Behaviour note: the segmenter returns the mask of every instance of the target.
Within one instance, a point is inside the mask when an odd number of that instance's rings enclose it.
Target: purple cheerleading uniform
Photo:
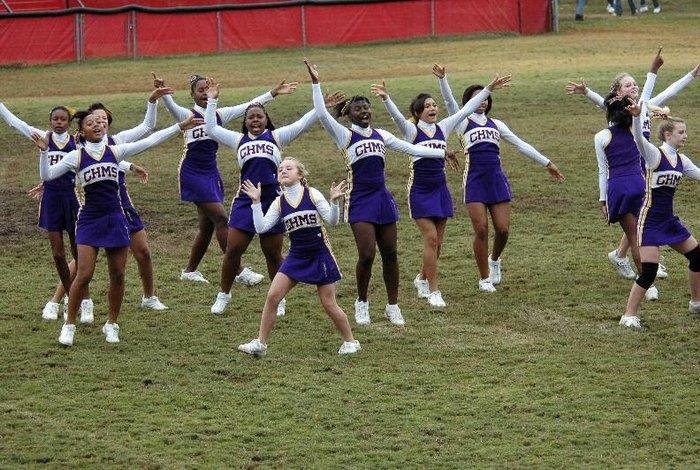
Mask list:
[[[122,206],[128,225],[130,235],[144,229],[144,225],[139,215],[132,202],[127,188],[125,172],[119,169],[118,181],[119,187],[119,195]],[[112,137],[108,136],[107,140],[109,145],[115,145],[116,143]]]
[[[644,176],[640,167],[640,155],[632,134],[629,128],[615,125],[608,128],[611,134],[611,139],[604,149],[608,166],[607,193],[607,199],[608,223],[619,222],[624,215],[630,213],[638,217],[645,191]]]
[[[222,203],[224,198],[224,187],[216,162],[218,146],[217,142],[207,136],[203,125],[184,131],[185,147],[185,152],[181,160],[179,170],[179,182],[180,196],[182,201],[198,203],[213,202]],[[197,118],[203,118],[203,114],[192,108],[193,115]],[[221,118],[217,112],[217,124],[222,125]]]
[[[267,129],[261,134],[252,139],[247,133],[241,139],[237,149],[237,161],[240,168],[240,181],[250,180],[256,187],[259,182],[261,186],[261,203],[264,214],[280,193],[277,177],[277,168],[281,161],[281,153],[278,145],[271,131]],[[257,233],[254,226],[250,197],[239,189],[232,202],[228,226],[253,234]],[[281,222],[265,233],[274,234],[284,233],[284,227]]]
[[[408,199],[410,216],[414,219],[425,218],[446,218],[454,216],[453,201],[447,183],[444,159],[412,157],[411,170],[408,186]],[[412,144],[445,150],[447,148],[445,136],[441,128],[437,125],[434,136],[429,136],[420,128],[416,126],[417,134]]]
[[[39,227],[48,231],[65,231],[71,233],[75,233],[75,225],[80,205],[76,193],[74,172],[69,172],[55,179],[43,183],[44,191],[40,202],[38,223]],[[74,137],[70,136],[67,142],[61,147],[54,139],[54,132],[48,132],[48,152],[49,166],[54,165],[61,161],[66,154],[76,149],[76,142]]]
[[[488,205],[511,201],[512,196],[508,180],[501,167],[500,154],[500,132],[492,119],[487,118],[486,124],[481,125],[469,118],[463,137],[464,146],[468,156],[463,178],[464,190],[464,203],[478,202]]]
[[[84,148],[80,150],[77,178],[84,188],[85,202],[79,212],[76,225],[76,243],[97,248],[113,248],[124,247],[130,245],[129,231],[126,218],[120,201],[118,179],[118,163],[110,146],[104,146],[100,158],[93,158]]]
[[[691,234],[674,213],[673,206],[673,200],[676,188],[680,182],[683,175],[683,162],[679,155],[676,155],[676,162],[674,166],[663,150],[659,149],[661,153],[661,158],[658,166],[654,169],[647,169],[645,195],[638,222],[638,238],[640,246],[656,246],[671,245],[682,242],[689,238]]]
[[[346,157],[348,190],[346,194],[345,217],[350,224],[358,222],[367,222],[380,225],[394,223],[399,220],[399,213],[395,200],[386,186],[385,177],[385,162],[386,150],[384,140],[376,130],[372,129],[371,135],[367,137],[351,130],[352,135],[346,150]]]
[[[289,202],[284,194],[280,198],[280,216],[290,240],[289,252],[278,270],[295,281],[315,285],[322,285],[331,284],[341,279],[341,274],[327,239],[322,219],[311,196],[310,190],[304,186],[299,204],[294,206]]]

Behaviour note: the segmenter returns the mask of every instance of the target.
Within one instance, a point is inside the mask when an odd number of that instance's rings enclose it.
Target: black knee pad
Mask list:
[[[693,272],[700,272],[700,244],[693,249],[683,255],[689,260],[689,270]]]
[[[649,289],[649,288],[653,283],[656,277],[657,272],[659,264],[658,263],[654,263],[642,262],[642,270],[636,281],[637,285],[645,289]]]

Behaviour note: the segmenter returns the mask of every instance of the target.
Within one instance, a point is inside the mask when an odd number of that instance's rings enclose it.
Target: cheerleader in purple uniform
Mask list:
[[[348,185],[345,216],[352,229],[358,252],[356,271],[358,297],[355,303],[355,318],[357,323],[363,325],[370,323],[369,306],[367,294],[376,247],[378,246],[382,257],[384,282],[387,290],[388,303],[385,308],[385,315],[391,323],[401,326],[405,323],[398,304],[398,284],[399,276],[397,254],[397,236],[396,223],[399,217],[397,206],[385,183],[385,160],[387,147],[413,156],[455,160],[455,153],[441,148],[414,145],[397,138],[387,131],[371,127],[372,112],[367,97],[356,96],[338,106],[338,116],[347,115],[352,124],[350,130],[338,122],[325,109],[316,67],[305,61],[312,83],[314,107],[324,128],[330,133],[337,146],[345,153],[348,172]]]
[[[668,245],[676,251],[684,255],[689,261],[689,270],[691,297],[689,308],[690,313],[700,313],[700,248],[697,241],[674,213],[673,200],[676,188],[683,175],[700,181],[700,169],[686,156],[677,151],[684,146],[687,137],[686,124],[682,119],[670,118],[659,128],[659,137],[663,144],[657,148],[647,140],[644,134],[641,104],[631,104],[626,108],[633,116],[633,135],[645,162],[646,170],[646,182],[644,199],[637,226],[637,236],[641,261],[641,272],[630,292],[625,313],[620,320],[620,325],[637,329],[642,328],[639,316],[639,309],[642,298],[655,279],[658,266],[661,246]]]
[[[484,292],[495,292],[495,286],[501,282],[501,261],[500,256],[506,245],[509,233],[511,192],[509,183],[501,167],[500,158],[500,143],[501,137],[515,146],[519,152],[543,166],[555,181],[563,181],[564,177],[555,164],[530,145],[520,139],[501,121],[487,117],[493,103],[490,95],[486,100],[482,101],[476,111],[457,126],[467,157],[464,176],[464,201],[467,205],[474,232],[473,250],[480,276],[479,289]],[[444,66],[436,66],[433,71],[439,79],[442,94],[450,114],[456,113],[459,109],[446,78]],[[490,213],[495,232],[493,250],[489,257],[488,250],[488,213]],[[484,88],[480,85],[472,85],[464,91],[462,102],[465,103]]]
[[[444,160],[419,157],[411,157],[411,172],[408,185],[408,203],[410,215],[414,220],[423,237],[423,252],[421,269],[414,281],[419,297],[427,299],[430,306],[440,308],[447,306],[437,285],[437,265],[448,217],[453,217],[453,203],[447,183]],[[405,140],[414,144],[428,147],[446,149],[447,145],[446,140],[457,124],[476,110],[480,103],[488,97],[491,91],[507,86],[510,76],[501,78],[497,77],[483,90],[471,99],[455,114],[437,122],[438,108],[433,97],[425,93],[419,94],[412,102],[410,106],[411,119],[405,119],[388,94],[385,83],[372,85],[371,91],[381,98],[392,119],[402,133]]]
[[[118,177],[118,163],[128,157],[144,151],[166,140],[179,132],[199,123],[192,117],[180,123],[155,133],[148,138],[131,143],[110,146],[104,144],[105,127],[97,116],[84,111],[76,114],[79,135],[86,140],[80,148],[65,155],[59,163],[50,166],[46,157],[48,145],[44,137],[38,134],[33,136],[36,144],[42,151],[40,159],[40,176],[43,181],[49,181],[59,177],[70,171],[75,172],[85,194],[85,204],[81,207],[76,223],[76,238],[78,261],[76,276],[70,287],[67,319],[61,330],[58,342],[69,346],[73,344],[78,303],[93,274],[98,249],[103,247],[106,251],[110,280],[109,294],[109,319],[102,328],[108,342],[113,343],[119,342],[117,319],[124,294],[124,275],[127,251],[130,243],[127,221],[119,198]]]
[[[78,256],[75,241],[75,222],[80,206],[75,189],[75,172],[68,172],[62,176],[50,182],[42,184],[32,190],[33,194],[40,194],[40,205],[38,226],[47,231],[55,265],[63,288],[69,290],[73,274],[66,259],[63,237],[64,231],[68,234],[70,249],[74,259]],[[39,135],[47,141],[47,157],[49,166],[57,165],[66,154],[76,149],[76,139],[68,132],[72,118],[71,113],[66,107],[58,106],[51,110],[49,117],[51,130],[47,131],[30,126],[10,112],[4,105],[0,102],[0,115],[8,124],[30,139],[35,135]],[[42,318],[46,320],[57,320],[60,299],[51,298],[43,308]],[[82,306],[86,314],[92,314],[92,300],[86,297]]]
[[[186,148],[179,166],[179,184],[181,200],[194,203],[197,208],[199,225],[186,268],[181,271],[181,280],[200,282],[208,282],[197,269],[208,247],[214,231],[221,250],[225,253],[227,236],[227,218],[223,203],[223,184],[216,163],[218,143],[210,138],[204,130],[204,126],[198,126],[185,133],[184,138]],[[175,120],[182,121],[191,115],[203,119],[207,102],[207,89],[206,78],[198,75],[193,75],[190,79],[191,96],[195,105],[189,109],[177,105],[169,94],[162,101]],[[222,125],[243,115],[248,106],[253,103],[267,103],[279,94],[288,94],[295,91],[297,82],[287,83],[283,81],[270,91],[246,103],[231,107],[219,108],[217,115],[217,124]],[[252,286],[262,281],[263,276],[245,267],[237,273],[236,282]],[[164,81],[154,75],[154,86],[160,87],[164,86]]]
[[[279,185],[276,172],[281,159],[281,148],[289,144],[318,120],[313,109],[307,113],[296,123],[276,129],[269,118],[263,105],[259,103],[251,103],[244,112],[244,121],[241,133],[223,128],[217,118],[217,101],[219,93],[219,85],[212,80],[207,81],[207,107],[205,113],[205,132],[214,141],[225,145],[235,150],[240,171],[240,181],[250,180],[255,184],[262,184],[262,205],[265,212],[278,195]],[[256,232],[254,225],[250,199],[246,193],[239,190],[232,203],[228,224],[228,233],[225,252],[222,263],[220,290],[214,303],[211,308],[211,312],[216,315],[223,313],[231,298],[230,292],[235,274],[240,268],[241,258]],[[266,260],[269,277],[273,279],[279,268],[282,258],[281,254],[284,228],[281,223],[260,234],[260,245]],[[285,302],[283,298],[279,305],[278,315],[285,315]]]
[[[643,88],[640,95],[639,89],[633,77],[627,73],[622,73],[615,77],[610,87],[610,94],[622,99],[628,97],[635,101],[641,98],[645,106],[656,107],[662,106],[692,82],[700,73],[700,65],[695,67],[687,74],[679,79],[653,98],[651,97],[659,68],[664,64],[660,48],[653,60]],[[617,249],[608,253],[608,258],[618,271],[621,277],[628,279],[634,279],[636,275],[627,257],[627,253],[630,248],[630,243],[624,233]],[[570,82],[566,87],[567,94],[583,94],[600,109],[607,112],[607,100],[600,95],[587,87],[585,82],[582,78],[579,82]],[[644,112],[642,120],[644,134],[649,140],[651,132],[651,123],[648,113]],[[664,266],[660,265],[657,275],[658,278],[667,278],[667,273]],[[650,298],[658,297],[658,293],[653,292],[657,289],[652,286],[646,296]],[[640,161],[642,168],[644,167],[644,162]]]
[[[249,180],[243,182],[240,189],[252,200],[252,210],[255,230],[260,234],[277,227],[281,221],[290,239],[289,252],[272,281],[263,310],[258,337],[249,342],[238,346],[239,351],[258,356],[265,355],[267,348],[267,338],[275,323],[277,305],[298,282],[315,285],[324,309],[342,336],[344,341],[339,350],[338,354],[353,354],[361,349],[358,341],[354,339],[347,317],[336,301],[336,282],[342,277],[330,247],[323,224],[338,225],[340,211],[338,200],[344,195],[345,181],[337,185],[333,183],[330,189],[330,205],[318,189],[308,187],[307,180],[308,175],[303,164],[294,158],[285,158],[279,165],[276,175],[283,190],[281,195],[276,197],[263,216],[262,189],[260,182],[256,185]]]

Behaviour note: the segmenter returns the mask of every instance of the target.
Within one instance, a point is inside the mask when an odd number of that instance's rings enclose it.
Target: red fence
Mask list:
[[[348,3],[290,0],[272,3],[261,0],[242,0],[245,4],[212,5],[215,0],[141,0],[141,6],[125,6],[120,0],[81,1],[82,6],[75,8],[77,0],[60,1],[40,0],[3,0],[11,9],[21,3],[25,12],[0,14],[0,65],[19,63],[35,64],[121,56],[135,57],[190,53],[205,53],[280,47],[289,48],[310,45],[326,45],[488,32],[509,32],[521,34],[535,34],[549,31],[551,22],[550,0],[403,0]],[[27,13],[31,3],[38,4],[63,4],[63,9],[52,12]],[[113,11],[88,8],[98,3],[102,6],[116,7]],[[155,6],[181,7],[183,3],[188,7],[168,10],[151,8]]]

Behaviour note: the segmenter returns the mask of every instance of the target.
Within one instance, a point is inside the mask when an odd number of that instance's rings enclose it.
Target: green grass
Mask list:
[[[418,92],[440,93],[430,70],[432,62],[445,62],[455,94],[472,82],[486,82],[494,72],[515,74],[512,89],[496,92],[492,114],[552,159],[568,177],[564,184],[552,183],[545,172],[504,143],[502,160],[515,194],[510,240],[504,255],[504,281],[495,295],[478,294],[469,220],[461,203],[449,225],[440,266],[440,287],[449,305],[444,312],[429,311],[415,296],[411,282],[419,267],[420,237],[406,210],[407,157],[392,153],[387,161],[388,179],[403,214],[399,226],[401,305],[408,324],[403,330],[392,327],[380,315],[385,299],[379,261],[375,265],[370,294],[374,324],[354,330],[364,349],[359,356],[346,358],[335,355],[340,341],[310,287],[298,287],[288,298],[288,312],[271,335],[269,355],[260,361],[240,355],[234,346],[255,336],[268,282],[253,288],[234,287],[231,308],[219,319],[208,312],[217,290],[221,256],[213,243],[200,268],[213,285],[185,285],[176,279],[189,251],[196,221],[194,207],[178,202],[176,169],[183,145],[179,138],[133,159],[151,172],[148,186],[130,181],[131,196],[148,226],[159,297],[172,308],[162,313],[139,311],[140,284],[133,260],[129,260],[120,345],[106,344],[98,328],[106,315],[106,265],[100,258],[92,286],[97,316],[95,325],[78,327],[75,348],[57,346],[58,324],[41,322],[40,312],[57,279],[45,235],[35,227],[37,204],[23,193],[37,182],[36,153],[26,139],[4,126],[0,127],[0,266],[0,465],[184,467],[505,467],[698,467],[698,323],[688,312],[687,261],[676,253],[665,251],[670,278],[659,283],[661,301],[642,306],[648,330],[640,334],[617,327],[631,283],[617,277],[604,256],[617,244],[621,229],[603,224],[597,204],[597,173],[592,138],[605,125],[603,114],[581,97],[565,96],[566,81],[584,76],[591,87],[603,93],[616,73],[629,70],[641,83],[659,41],[663,43],[666,62],[658,78],[657,93],[693,67],[700,56],[697,4],[690,1],[663,1],[664,14],[614,20],[598,5],[589,5],[584,23],[574,23],[572,2],[563,3],[561,33],[529,37],[452,38],[359,46],[70,64],[0,70],[0,99],[32,125],[45,126],[47,109],[58,103],[80,108],[98,99],[113,108],[115,131],[140,123],[152,69],[177,88],[176,101],[187,105],[186,76],[195,72],[214,76],[223,83],[222,103],[237,103],[284,79],[303,81],[297,93],[274,101],[268,109],[276,125],[292,122],[311,106],[311,92],[300,58],[305,54],[318,64],[325,87],[369,95],[369,84],[383,78],[401,110]],[[287,154],[300,157],[311,170],[311,184],[324,190],[344,175],[344,164],[326,132],[317,127],[287,148]],[[355,248],[348,225],[328,231],[345,277],[338,287],[339,304],[350,314],[355,296]],[[700,91],[694,83],[668,105],[687,121],[690,137],[685,150],[697,163]],[[685,181],[676,195],[676,211],[697,236],[700,230],[697,182]],[[229,202],[239,181],[230,149],[218,153]],[[256,241],[243,258],[260,273],[265,263]],[[373,98],[375,126],[395,130],[379,101]],[[448,174],[455,199],[461,198],[461,174]],[[159,108],[161,126],[171,122],[164,109]]]

